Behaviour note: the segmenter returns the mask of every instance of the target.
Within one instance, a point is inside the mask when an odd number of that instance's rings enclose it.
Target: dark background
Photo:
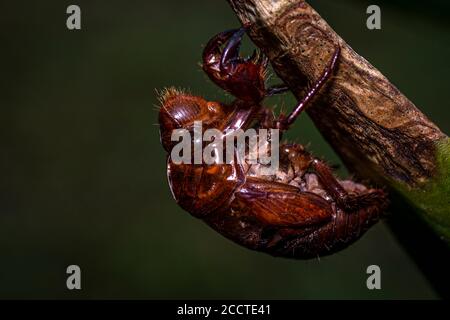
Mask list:
[[[213,34],[239,24],[225,0],[179,1],[22,1],[0,3],[0,63],[1,67],[0,88],[0,298],[308,298],[360,298],[379,299],[439,298],[437,293],[384,223],[380,223],[349,249],[329,257],[308,261],[285,260],[250,251],[231,243],[179,208],[172,199],[166,182],[165,155],[159,143],[155,89],[175,85],[212,99],[230,100],[208,81],[199,66],[202,47]],[[449,1],[377,1],[382,9],[382,31],[368,31],[365,25],[367,1],[333,0],[309,1],[351,46],[378,68],[447,133],[450,129],[448,104],[450,40]],[[341,163],[304,114],[289,135],[332,163]],[[82,290],[75,292],[66,290],[66,266],[76,264],[82,268]],[[77,3],[82,9],[82,31],[69,31],[66,27],[66,7]],[[366,287],[366,267],[372,264],[380,265],[382,272],[382,290],[369,291]],[[291,107],[296,103],[290,94],[267,103]]]

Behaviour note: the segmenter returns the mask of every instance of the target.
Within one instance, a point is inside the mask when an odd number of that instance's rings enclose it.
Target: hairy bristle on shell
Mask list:
[[[166,87],[168,88],[164,88],[161,90],[157,90],[157,93],[158,99],[161,105],[163,105],[170,99],[176,96],[184,95],[187,94],[185,90],[181,88],[171,87]]]

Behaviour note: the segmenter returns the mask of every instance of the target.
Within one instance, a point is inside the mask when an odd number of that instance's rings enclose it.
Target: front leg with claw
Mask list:
[[[259,104],[265,97],[286,92],[289,88],[283,84],[268,88],[265,87],[265,77],[268,64],[268,58],[256,49],[252,56],[246,58],[240,57],[239,52],[242,38],[248,28],[242,26],[242,28],[225,31],[218,34],[209,41],[204,50],[203,55],[203,69],[212,81],[225,90],[237,98],[255,104]]]

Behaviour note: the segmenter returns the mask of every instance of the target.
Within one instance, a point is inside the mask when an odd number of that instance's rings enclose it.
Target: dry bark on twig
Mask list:
[[[413,186],[422,184],[432,177],[436,169],[435,154],[435,142],[447,137],[430,121],[393,85],[376,69],[362,57],[357,54],[305,1],[293,0],[228,0],[242,22],[251,24],[250,34],[256,45],[260,47],[270,59],[277,74],[288,84],[295,95],[301,97],[307,84],[313,82],[321,73],[337,45],[341,46],[342,52],[338,68],[334,78],[307,112],[321,132],[350,169],[361,176],[380,181],[381,176]]]

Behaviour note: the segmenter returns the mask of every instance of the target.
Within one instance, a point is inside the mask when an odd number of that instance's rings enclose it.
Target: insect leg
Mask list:
[[[280,85],[275,85],[270,87],[266,89],[266,97],[268,97],[273,96],[278,94],[282,94],[288,91],[289,91],[289,87],[287,85],[283,84],[278,84]]]
[[[205,68],[208,69],[209,67],[216,68],[220,62],[221,54],[221,46],[230,39],[230,38],[238,29],[231,29],[233,30],[228,30],[220,33],[215,36],[211,39],[209,41],[205,47],[203,51],[203,63]]]
[[[381,201],[385,201],[386,195],[384,191],[377,189],[369,190],[365,193],[357,195],[349,194],[341,185],[334,176],[329,167],[324,163],[316,159],[311,162],[311,164],[319,179],[325,189],[333,198],[337,203],[339,207],[345,210],[354,211],[364,207],[378,204]]]
[[[241,43],[242,38],[246,31],[246,27],[239,28],[241,29],[236,29],[228,42],[225,47],[222,53],[220,64],[220,70],[222,71],[226,70],[229,64],[237,61],[240,59],[239,54]]]
[[[308,104],[317,94],[332,74],[336,67],[338,58],[340,54],[340,47],[337,47],[329,64],[325,69],[320,77],[312,87],[310,88],[305,97],[303,97],[299,103],[293,111],[286,117],[280,117],[277,123],[277,127],[281,130],[287,130],[297,118],[305,108]]]

